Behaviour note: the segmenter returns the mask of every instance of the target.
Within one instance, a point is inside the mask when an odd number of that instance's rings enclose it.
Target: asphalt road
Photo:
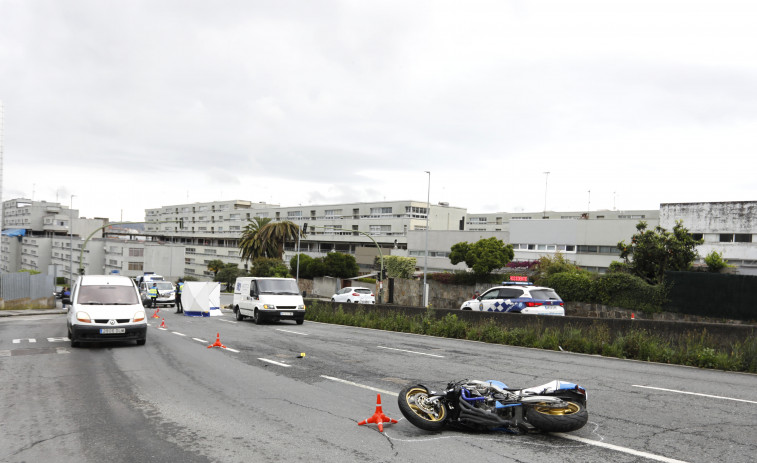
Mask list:
[[[291,322],[258,326],[250,321],[236,322],[228,309],[221,317],[190,318],[161,309],[162,319],[151,319],[146,346],[99,344],[72,350],[66,339],[65,318],[61,315],[0,317],[0,462],[58,461],[111,462],[155,461],[159,462],[340,461],[423,462],[445,461],[594,462],[680,461],[691,462],[749,462],[757,453],[757,376],[470,342],[306,322],[299,326]],[[449,379],[499,379],[514,387],[534,386],[557,378],[581,383],[589,393],[589,424],[570,435],[441,432],[428,434],[404,420],[396,404],[396,394],[405,383],[418,381],[441,388]],[[400,422],[386,425],[382,434],[375,425],[356,425],[373,414],[380,393],[384,413]],[[209,347],[218,337],[227,348]]]

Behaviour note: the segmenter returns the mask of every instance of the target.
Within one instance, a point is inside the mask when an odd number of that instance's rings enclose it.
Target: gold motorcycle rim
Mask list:
[[[574,414],[580,411],[580,406],[577,404],[569,401],[565,407],[552,407],[547,404],[542,404],[534,406],[534,410],[541,414],[550,415],[569,415]]]
[[[422,388],[413,388],[408,391],[406,395],[406,402],[414,413],[425,420],[435,422],[442,421],[446,415],[446,410],[444,406],[435,407],[430,403],[428,401],[427,391]]]

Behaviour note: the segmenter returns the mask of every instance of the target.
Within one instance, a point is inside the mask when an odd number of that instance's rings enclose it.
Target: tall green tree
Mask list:
[[[690,269],[692,263],[698,256],[695,246],[702,244],[703,240],[695,240],[679,219],[671,232],[658,225],[653,229],[648,229],[648,223],[642,220],[636,225],[637,233],[632,236],[631,243],[627,245],[624,240],[617,244],[621,256],[634,274],[653,284],[663,283],[665,271],[681,271]]]
[[[477,275],[482,276],[491,273],[492,270],[504,267],[514,258],[514,251],[511,244],[505,245],[503,241],[494,237],[490,237],[478,241],[472,244],[465,242],[459,242],[452,246],[449,258],[453,266],[463,261]]]
[[[285,242],[296,242],[302,231],[299,226],[290,221],[281,221],[279,222],[270,222],[261,227],[258,231],[257,236],[263,247],[269,252],[268,257],[272,257],[281,259],[283,255]]]
[[[217,276],[219,271],[224,268],[225,265],[223,261],[219,259],[213,259],[207,263],[207,268],[208,270],[213,272],[215,277]]]
[[[259,235],[260,229],[271,222],[272,218],[255,217],[248,222],[244,229],[239,243],[240,255],[245,262],[251,261],[259,257],[268,257],[272,254],[272,250],[266,249],[265,243],[261,239]]]
[[[245,272],[244,270],[239,268],[237,265],[238,264],[230,263],[224,265],[216,274],[213,281],[224,283],[227,289],[233,287],[237,277],[244,276]]]
[[[252,276],[261,277],[286,277],[290,276],[286,265],[281,259],[261,257],[253,260],[250,272]]]
[[[328,275],[339,278],[351,278],[357,276],[359,272],[359,267],[354,256],[336,252],[329,252],[323,259],[327,269]]]

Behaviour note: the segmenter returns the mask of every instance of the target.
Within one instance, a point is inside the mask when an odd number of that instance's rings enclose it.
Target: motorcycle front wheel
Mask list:
[[[564,406],[557,407],[547,404],[535,404],[527,408],[526,413],[526,420],[537,429],[546,432],[568,432],[577,430],[584,426],[588,420],[588,413],[584,405],[578,402],[566,401]]]
[[[440,431],[445,427],[445,423],[448,418],[448,412],[446,406],[439,400],[429,400],[429,392],[423,385],[408,385],[401,390],[398,397],[398,403],[400,410],[404,417],[414,425],[424,430],[431,431]]]

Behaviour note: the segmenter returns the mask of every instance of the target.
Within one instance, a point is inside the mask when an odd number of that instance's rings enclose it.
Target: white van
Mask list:
[[[129,277],[117,275],[85,275],[79,277],[72,288],[69,300],[70,305],[67,315],[68,336],[72,347],[78,347],[81,342],[134,341],[139,345],[146,344],[147,322],[145,312],[140,300],[140,296],[135,284]]]
[[[289,278],[240,277],[236,279],[232,305],[238,321],[242,321],[246,317],[251,317],[257,325],[265,321],[276,321],[284,319],[295,320],[297,324],[303,324],[306,308],[295,279]]]

